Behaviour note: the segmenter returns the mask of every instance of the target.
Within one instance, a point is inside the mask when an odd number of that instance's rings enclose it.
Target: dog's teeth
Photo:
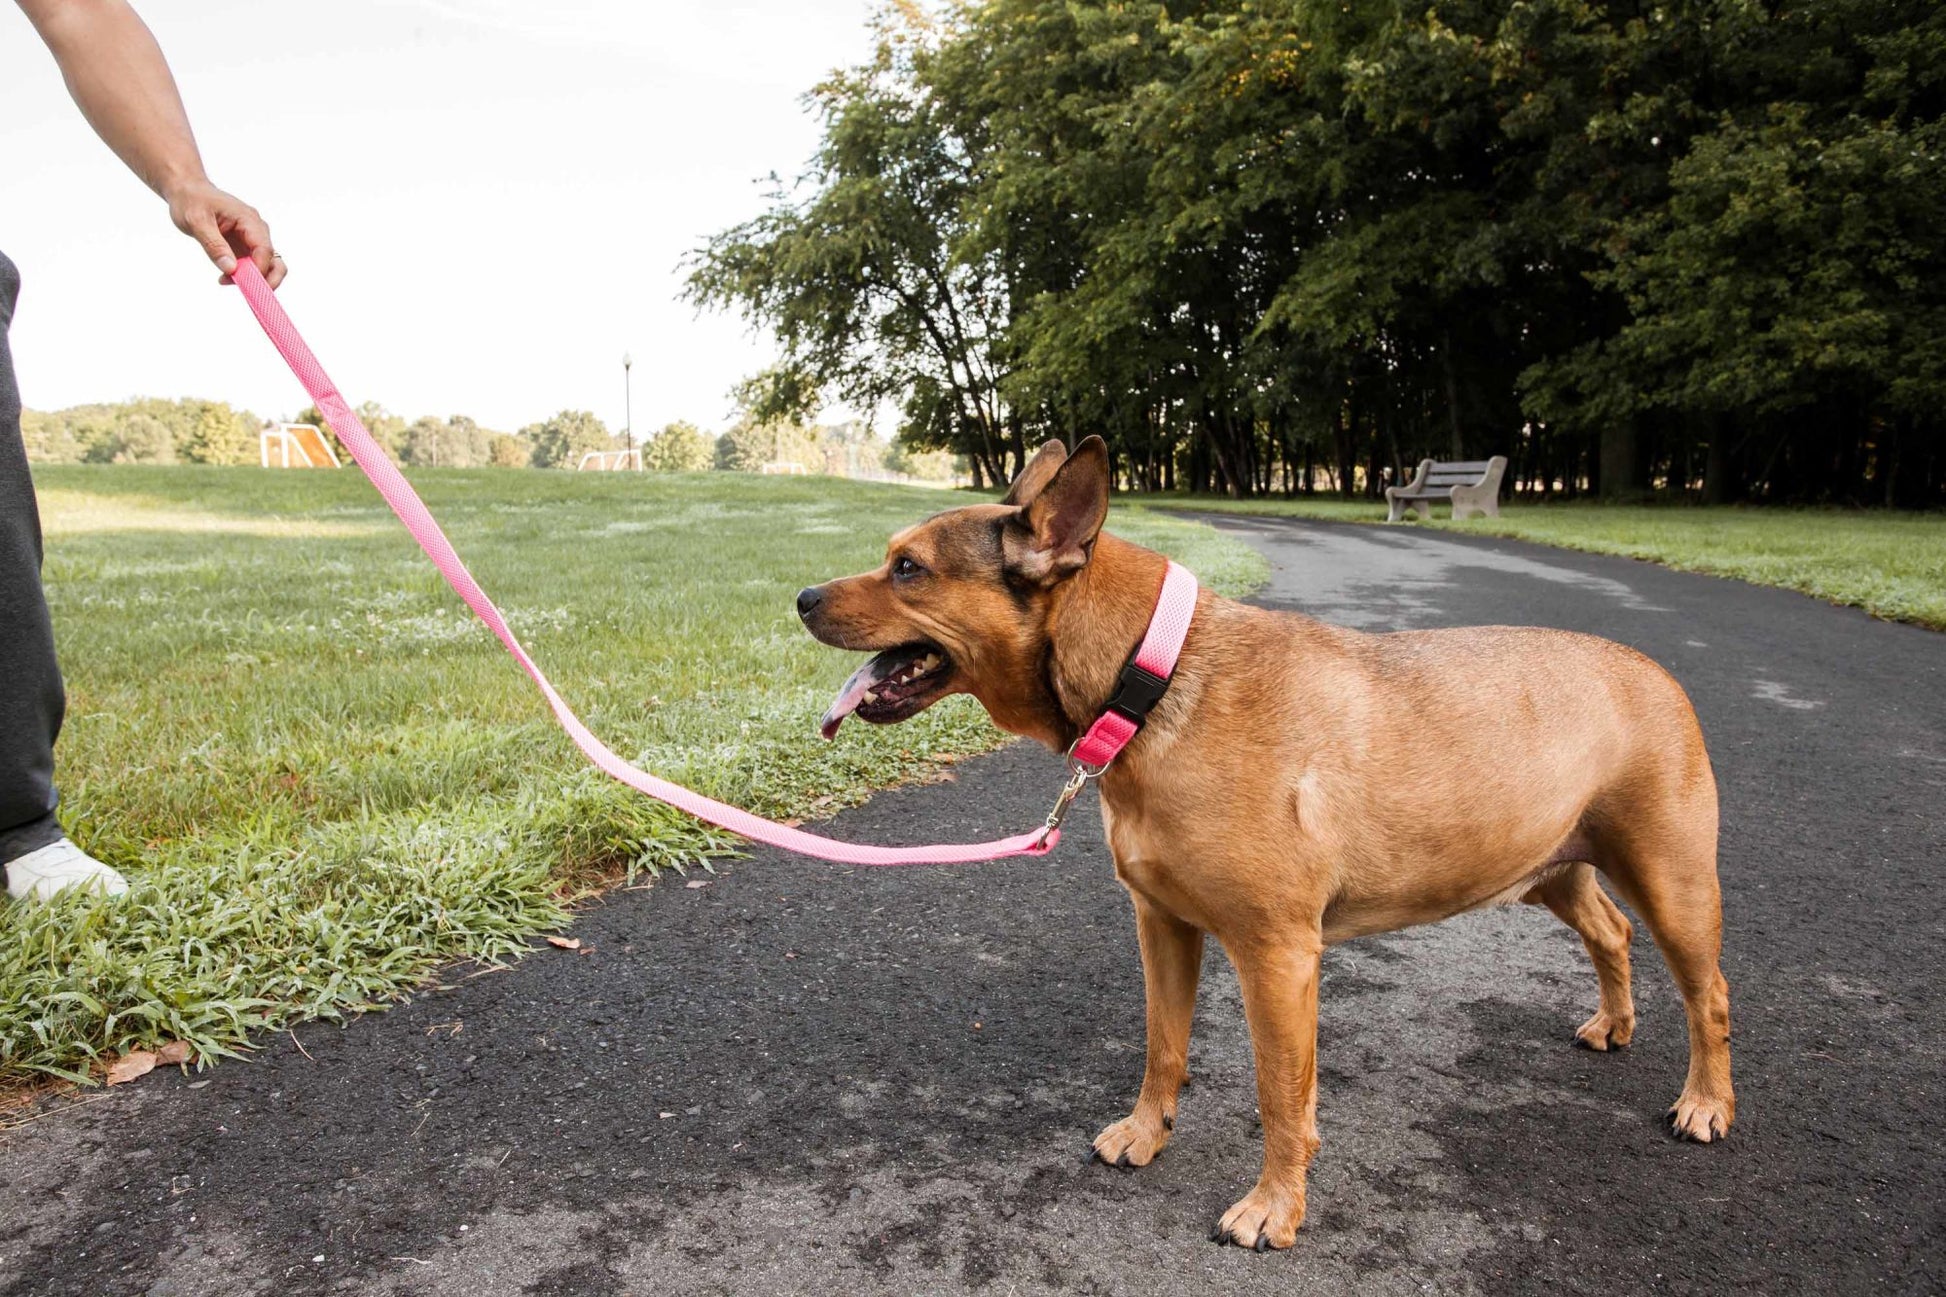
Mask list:
[[[938,655],[929,653],[919,664],[921,671],[930,671],[939,665],[940,659]]]
[[[874,703],[878,700],[876,692],[868,690],[863,696],[862,701],[868,703]]]

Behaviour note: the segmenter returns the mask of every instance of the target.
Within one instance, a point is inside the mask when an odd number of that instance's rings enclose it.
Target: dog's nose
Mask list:
[[[796,598],[796,608],[801,618],[808,618],[823,602],[824,594],[821,588],[815,587],[801,589]]]

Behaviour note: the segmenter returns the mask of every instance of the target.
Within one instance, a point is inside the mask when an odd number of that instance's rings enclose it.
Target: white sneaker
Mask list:
[[[70,841],[64,838],[58,842],[6,863],[5,868],[9,894],[16,899],[32,898],[44,901],[69,888],[93,888],[108,896],[121,895],[128,890],[127,881],[120,873],[88,855]]]

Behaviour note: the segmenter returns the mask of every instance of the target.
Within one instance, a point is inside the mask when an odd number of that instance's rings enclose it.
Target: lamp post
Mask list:
[[[625,467],[633,460],[632,417],[632,394],[631,379],[632,357],[625,352],[622,362],[624,366],[625,382]]]

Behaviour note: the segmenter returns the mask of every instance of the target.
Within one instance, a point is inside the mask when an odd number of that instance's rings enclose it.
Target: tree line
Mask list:
[[[653,434],[631,440],[613,432],[591,411],[566,410],[510,433],[492,431],[466,415],[424,416],[411,421],[369,401],[355,411],[375,440],[395,462],[414,467],[577,468],[586,453],[638,449],[643,470],[667,472],[788,470],[853,477],[900,476],[942,481],[954,476],[953,456],[885,445],[865,425],[855,422],[816,426],[786,419],[762,420],[743,410],[725,433],[713,437],[689,421],[674,421]],[[220,401],[151,399],[91,404],[53,412],[22,411],[22,430],[30,460],[46,463],[259,464],[259,433],[266,421]],[[292,421],[325,426],[315,407],[306,407]]]
[[[258,433],[263,423],[247,411],[238,411],[222,401],[150,399],[113,403],[88,404],[53,412],[26,410],[21,413],[21,429],[29,460],[58,463],[173,463],[178,461],[223,464],[258,463]]]
[[[880,16],[874,57],[813,89],[823,137],[804,177],[774,189],[765,210],[698,249],[687,288],[696,303],[736,309],[778,334],[784,355],[752,402],[762,418],[784,417],[830,392],[862,405],[899,401],[904,445],[960,453],[983,481],[1007,481],[1043,437],[1103,433],[1128,489],[1371,493],[1422,458],[1510,457],[1509,484],[1522,494],[1939,505],[1946,495],[1946,7],[1927,0],[1418,0],[967,0],[937,8],[897,2]]]

